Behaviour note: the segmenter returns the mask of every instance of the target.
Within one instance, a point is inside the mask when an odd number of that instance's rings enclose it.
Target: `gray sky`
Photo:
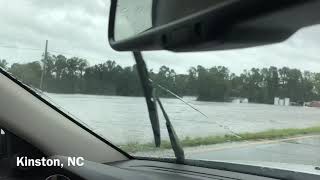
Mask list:
[[[68,57],[73,56],[83,57],[89,60],[90,65],[103,62],[107,60],[114,60],[121,65],[132,65],[134,62],[130,53],[118,52],[112,50],[107,41],[107,29],[109,6],[110,0],[12,0],[8,1],[0,1],[0,59],[7,59],[9,63],[18,62],[27,62],[39,60],[44,48],[45,40],[49,39],[49,51],[56,51],[61,52]],[[253,67],[260,67],[276,66],[278,67],[287,66],[315,72],[320,72],[320,60],[319,53],[320,45],[319,26],[315,26],[300,31],[287,41],[281,44],[250,49],[213,52],[189,53],[175,53],[163,51],[157,51],[144,53],[149,67],[156,70],[162,65],[167,65],[180,73],[185,73],[188,68],[192,66],[201,65],[208,67],[219,65],[227,66],[232,72],[239,74],[245,69],[249,69]],[[28,50],[20,48],[27,48]]]

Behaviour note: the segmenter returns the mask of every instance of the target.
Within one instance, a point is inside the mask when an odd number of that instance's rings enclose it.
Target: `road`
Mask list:
[[[306,136],[284,139],[280,140],[264,141],[252,142],[234,143],[221,145],[217,145],[194,148],[189,148],[185,149],[187,158],[192,159],[225,160],[223,161],[230,160],[259,161],[288,163],[299,164],[311,165],[318,166],[320,165],[320,135],[314,135],[310,136]]]

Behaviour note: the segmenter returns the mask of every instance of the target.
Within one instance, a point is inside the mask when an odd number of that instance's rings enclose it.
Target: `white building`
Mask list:
[[[290,98],[285,98],[284,101],[284,105],[286,106],[290,106]]]
[[[235,100],[234,98],[232,102],[238,104],[242,103],[246,104],[250,102],[249,101],[248,98],[236,98]]]
[[[279,97],[275,97],[274,100],[274,105],[279,105],[279,100],[280,98]]]
[[[246,103],[244,104],[248,103],[249,103],[249,102],[248,98],[243,98],[241,102],[242,103]]]
[[[275,97],[274,100],[274,105],[286,106],[290,106],[290,98],[288,98],[280,99],[279,97]]]

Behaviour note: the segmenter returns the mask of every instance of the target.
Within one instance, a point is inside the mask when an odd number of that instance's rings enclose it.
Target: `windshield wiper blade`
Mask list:
[[[166,121],[166,125],[170,140],[172,148],[174,152],[176,159],[177,163],[179,163],[183,164],[185,159],[184,151],[179,139],[169,118],[160,100],[160,98],[156,97],[158,98],[156,98],[158,102],[164,117]]]
[[[156,103],[158,102],[163,114],[166,121],[166,125],[168,132],[172,148],[175,154],[177,163],[183,163],[185,159],[184,152],[178,137],[162,104],[159,98],[157,96],[156,98],[155,90],[149,77],[147,68],[142,56],[141,52],[133,52],[134,57],[137,65],[137,69],[138,71],[143,90],[146,100],[149,113],[149,117],[151,122],[155,141],[156,146],[159,147],[161,143],[160,130],[159,121]]]
[[[191,104],[186,101],[181,97],[178,95],[174,93],[168,89],[159,84],[156,83],[150,79],[148,80],[151,82],[162,90],[172,95],[187,105],[193,109],[198,112],[206,118],[208,119],[209,117],[198,109]],[[224,129],[230,133],[234,136],[240,139],[242,139],[242,137],[236,133],[231,129],[228,126],[224,125],[223,124],[216,121],[213,121],[215,124]]]
[[[174,93],[168,89],[157,83],[156,83],[150,79],[149,79],[150,81],[161,89],[168,93],[172,95],[181,101],[185,104],[192,108],[193,109],[198,112],[205,117],[208,118],[208,116],[192,105],[186,101],[181,97],[178,95]]]
[[[150,81],[149,80],[149,76],[147,68],[142,56],[141,52],[133,52],[133,55],[135,59],[137,65],[137,69],[140,79],[145,97],[149,114],[149,118],[152,126],[154,137],[154,139],[156,147],[160,147],[161,142],[160,131],[159,121],[156,103],[156,100],[154,96],[154,89]]]

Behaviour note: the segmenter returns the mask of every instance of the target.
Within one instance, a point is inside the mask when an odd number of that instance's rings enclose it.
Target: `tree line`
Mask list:
[[[293,101],[299,103],[311,101],[320,99],[320,73],[315,73],[287,67],[278,68],[272,66],[268,68],[253,68],[249,70],[245,70],[240,75],[230,72],[228,68],[223,66],[218,66],[207,68],[200,66],[190,68],[186,74],[177,74],[174,69],[167,66],[163,66],[156,72],[150,70],[150,76],[153,81],[167,88],[181,96],[197,96],[199,101],[229,101],[235,98],[248,98],[250,102],[263,103],[272,104],[275,97],[288,97]],[[6,60],[0,60],[0,66],[5,69],[24,82],[36,88],[40,88],[41,76],[43,76],[42,90],[51,93],[74,93],[85,94],[108,95],[131,96],[141,96],[143,95],[137,72],[135,65],[124,67],[117,65],[115,61],[108,60],[107,62],[90,66],[86,59],[76,57],[68,58],[62,55],[49,55],[46,60],[36,61],[24,64],[18,63],[14,63],[9,68]],[[166,92],[158,90],[157,93],[161,96],[170,96]]]

